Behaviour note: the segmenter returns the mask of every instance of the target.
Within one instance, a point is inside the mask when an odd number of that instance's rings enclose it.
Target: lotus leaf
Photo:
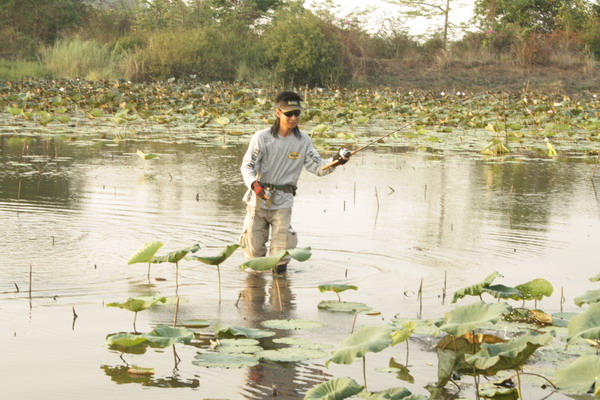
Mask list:
[[[490,322],[494,323],[500,318],[501,314],[505,314],[511,311],[511,306],[506,303],[489,304],[482,302],[478,302],[466,306],[458,307],[446,314],[444,324],[440,326],[441,330],[456,336],[460,336],[464,333],[478,329],[484,322]]]
[[[192,364],[203,367],[214,368],[240,368],[244,366],[249,366],[249,367],[259,364],[259,358],[253,355],[218,353],[202,353],[196,355]]]
[[[395,361],[392,357],[389,362],[389,367],[385,368],[377,368],[376,371],[380,372],[391,373],[395,373],[397,378],[403,381],[410,383],[414,383],[414,377],[410,373],[409,369],[405,366]]]
[[[264,271],[273,270],[281,260],[286,256],[287,252],[285,249],[273,256],[268,256],[255,258],[247,261],[240,266],[241,271],[247,268],[257,271]]]
[[[589,277],[590,282],[596,282],[600,281],[600,274],[598,274],[594,276],[590,278]]]
[[[342,400],[353,396],[361,392],[364,387],[360,385],[354,380],[350,378],[343,377],[324,382],[313,387],[305,395],[304,400]]]
[[[339,348],[326,363],[326,367],[331,362],[338,364],[351,364],[357,358],[363,357],[368,352],[380,352],[389,346],[392,342],[391,329],[387,326],[363,326],[355,333],[343,340]]]
[[[567,366],[556,371],[555,375],[551,379],[554,384],[563,392],[574,395],[585,395],[589,392],[592,391],[596,397],[600,397],[600,356],[587,354],[581,356],[575,361]]]
[[[312,255],[311,251],[311,247],[306,247],[304,248],[288,249],[288,253],[290,257],[297,261],[303,262],[304,261],[308,260],[311,256]]]
[[[585,294],[574,299],[575,304],[580,307],[584,304],[591,304],[595,303],[600,302],[600,289],[595,289],[597,290],[591,290],[586,292]]]
[[[228,246],[216,256],[203,257],[197,256],[192,256],[188,258],[199,261],[206,264],[211,265],[219,265],[225,261],[226,259],[230,257],[239,246],[238,244],[233,244]]]
[[[275,335],[275,332],[267,330],[262,330],[253,328],[249,328],[237,327],[234,326],[230,327],[220,327],[216,330],[215,334],[219,339],[224,338],[235,338],[239,337],[254,338],[254,339],[270,337]]]
[[[330,291],[334,291],[332,292],[338,293],[351,289],[357,291],[358,287],[354,285],[338,284],[325,284],[323,285],[319,285],[318,288],[321,292]]]
[[[137,155],[144,160],[150,160],[158,157],[158,155],[153,153],[149,153],[147,154],[140,150],[137,150]]]
[[[252,339],[242,338],[240,339],[220,339],[217,343],[221,346],[252,346],[257,345],[260,343],[258,340]]]
[[[294,319],[289,320],[270,320],[261,322],[261,325],[266,328],[275,329],[288,330],[295,329],[293,330],[304,329],[308,329],[321,328],[324,324],[317,321]]]
[[[548,297],[552,295],[553,291],[553,287],[551,283],[544,279],[540,278],[515,286],[516,289],[521,292],[522,296],[512,296],[513,299],[518,300],[541,300],[544,296]]]
[[[411,393],[408,389],[400,387],[401,388],[392,388],[377,392],[370,392],[364,391],[358,395],[358,397],[370,400],[427,400],[429,397],[422,395],[416,395]]]
[[[181,327],[173,327],[162,325],[158,325],[152,332],[143,335],[143,337],[154,344],[159,347],[167,347],[177,343],[189,344],[193,338],[193,331],[187,328]]]
[[[333,301],[328,300],[326,301],[322,301],[318,304],[318,308],[321,309],[336,312],[341,312],[354,313],[361,312],[370,311],[372,308],[363,303],[355,302]]]
[[[309,345],[310,343],[307,339],[303,338],[289,337],[281,337],[283,338],[279,338],[273,339],[273,343],[285,344],[292,345],[297,345],[301,346],[305,345]]]
[[[502,400],[516,400],[518,397],[518,391],[516,388],[512,388],[495,386],[490,388],[480,389],[479,392],[479,396],[487,399]]]
[[[258,353],[257,356],[262,359],[280,362],[299,362],[311,359],[316,359],[326,357],[328,353],[318,350],[312,349],[308,349],[304,347],[288,347],[274,350],[265,350]]]
[[[486,277],[482,282],[470,286],[459,290],[455,292],[453,298],[452,303],[455,303],[459,299],[464,297],[468,295],[473,296],[479,296],[483,293],[485,288],[489,287],[494,280],[498,277],[504,277],[500,273],[494,272]]]
[[[189,328],[202,328],[210,326],[210,322],[206,320],[196,319],[192,319],[190,320],[186,320],[178,325],[184,327]]]
[[[158,303],[165,303],[168,299],[165,297],[156,298],[152,297],[139,297],[137,298],[129,298],[126,302],[122,303],[109,303],[105,305],[108,307],[116,307],[129,310],[129,311],[136,312],[142,311],[153,306]]]
[[[588,309],[570,319],[568,326],[568,343],[570,343],[577,338],[580,337],[593,340],[600,340],[600,303],[595,303],[590,305]]]
[[[521,293],[518,289],[499,284],[497,285],[492,285],[482,289],[482,292],[487,293],[491,295],[495,298],[499,298],[503,299],[514,298],[515,296],[519,297],[523,295]]]
[[[402,329],[397,330],[392,333],[392,341],[391,345],[394,346],[398,344],[407,340],[412,334],[416,328],[416,324],[412,321],[404,322]]]
[[[261,346],[253,345],[246,346],[240,345],[235,346],[229,345],[223,346],[216,346],[216,350],[221,353],[236,354],[255,354],[260,352],[264,350]]]
[[[178,263],[182,259],[189,253],[194,253],[200,249],[199,244],[195,244],[191,246],[183,249],[170,252],[168,254],[160,256],[152,257],[149,262],[154,264],[159,263],[166,263],[164,262],[173,263]]]
[[[477,353],[465,357],[466,362],[485,374],[496,374],[499,370],[514,369],[518,369],[534,353],[536,349],[545,345],[552,341],[553,336],[549,334],[538,334],[533,332],[529,332],[524,335],[504,343],[490,344],[482,344],[480,349]]]
[[[106,344],[110,346],[131,347],[136,346],[142,343],[146,342],[146,338],[140,335],[136,335],[127,333],[121,333],[108,336],[106,340]]]
[[[164,244],[160,242],[150,242],[145,244],[129,257],[129,260],[127,260],[127,264],[135,264],[143,262],[149,262],[154,255]]]

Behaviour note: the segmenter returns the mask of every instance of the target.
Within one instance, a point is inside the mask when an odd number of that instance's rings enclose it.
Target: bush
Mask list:
[[[214,80],[234,80],[237,76],[239,66],[254,62],[252,58],[256,56],[257,41],[249,30],[239,29],[231,25],[226,29],[218,25],[209,25],[191,29],[180,29],[147,33],[147,44],[128,56],[125,67],[126,78],[137,80],[180,78],[195,74],[198,79],[207,81]]]
[[[119,69],[119,64],[122,58],[121,55],[114,51],[107,45],[98,43],[94,40],[82,40],[77,36],[70,39],[65,39],[57,41],[53,46],[44,47],[41,51],[41,56],[46,68],[51,72],[54,77],[67,77],[72,78],[79,77],[89,79],[112,79],[121,77],[121,73]]]
[[[292,84],[325,85],[338,82],[342,74],[341,48],[337,29],[317,17],[309,11],[298,11],[289,13],[283,12],[278,14],[264,35],[263,40],[270,63],[276,75],[287,83]]]

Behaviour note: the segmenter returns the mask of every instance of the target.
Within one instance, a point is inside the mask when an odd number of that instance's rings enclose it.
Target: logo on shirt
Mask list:
[[[290,152],[288,155],[289,158],[293,160],[297,160],[300,156],[301,155],[297,152]]]

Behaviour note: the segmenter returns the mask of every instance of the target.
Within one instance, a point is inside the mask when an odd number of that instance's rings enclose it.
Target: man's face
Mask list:
[[[294,128],[298,125],[300,116],[300,110],[284,111],[278,108],[276,113],[280,120],[280,128],[283,128],[285,130],[290,130]]]

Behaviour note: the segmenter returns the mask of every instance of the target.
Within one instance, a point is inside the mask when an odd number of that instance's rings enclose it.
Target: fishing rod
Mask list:
[[[433,112],[430,112],[418,118],[404,124],[395,130],[368,143],[357,149],[350,152],[350,156],[351,156],[364,149],[371,146],[376,143],[415,124],[416,123],[431,116]],[[466,103],[478,97],[484,96],[481,94],[476,96],[465,99],[461,99],[453,102],[441,108],[443,110],[451,107],[457,104]],[[322,167],[321,169],[324,170],[328,169],[339,164],[339,160],[336,160]]]

